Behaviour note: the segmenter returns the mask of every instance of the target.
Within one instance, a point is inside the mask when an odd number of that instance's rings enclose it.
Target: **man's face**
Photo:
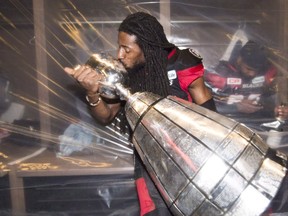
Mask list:
[[[145,60],[144,53],[136,42],[136,36],[134,35],[130,35],[124,32],[120,31],[118,35],[118,55],[117,57],[119,61],[121,61],[127,71],[129,72],[133,71],[133,72],[137,70],[145,65]]]
[[[241,57],[238,57],[237,61],[237,65],[238,69],[245,78],[249,78],[251,79],[255,77],[256,77],[257,73],[256,69],[253,68],[246,64]]]

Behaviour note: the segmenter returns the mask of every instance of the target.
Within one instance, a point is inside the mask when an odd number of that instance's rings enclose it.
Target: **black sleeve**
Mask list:
[[[210,110],[217,112],[216,106],[213,98],[212,98],[208,100],[207,101],[200,105],[201,106]]]

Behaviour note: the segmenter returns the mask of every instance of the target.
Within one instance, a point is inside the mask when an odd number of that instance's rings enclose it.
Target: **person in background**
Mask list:
[[[260,130],[278,129],[283,126],[288,118],[288,106],[278,102],[278,95],[277,76],[279,76],[275,67],[269,60],[269,56],[266,48],[251,40],[248,40],[246,44],[227,61],[221,60],[214,70],[205,70],[205,84],[212,90],[218,113],[235,119],[238,121],[245,123],[253,128]],[[275,116],[279,119],[287,119],[281,122],[274,121]]]
[[[270,62],[267,55],[267,50],[262,46],[251,40],[244,45],[236,55],[231,57],[229,61],[220,61],[213,71],[205,71],[205,80],[208,87],[212,89],[216,105],[218,112],[233,118],[249,118],[253,115],[253,118],[274,117],[274,110],[277,104],[276,95],[277,88],[276,84],[277,70]]]
[[[276,69],[269,61],[265,48],[253,41],[248,41],[240,50],[236,55],[231,57],[229,61],[220,61],[213,71],[206,71],[204,76],[206,85],[212,90],[217,109],[220,114],[233,118],[241,122],[245,117],[249,121],[253,119],[273,119],[277,116],[278,119],[282,119],[283,124],[288,118],[288,107],[277,103],[277,85],[276,81],[277,73]],[[286,172],[284,180],[276,195],[262,216],[269,216],[275,214],[273,213],[287,214],[288,210],[288,183],[288,176]],[[258,128],[264,126],[268,129],[276,129],[280,126],[279,120],[264,124],[260,124],[254,127]],[[244,123],[248,123],[246,119]],[[274,124],[279,123],[278,125]]]
[[[123,65],[127,71],[127,77],[125,85],[129,87],[132,93],[144,91],[148,91],[159,95],[165,97],[169,95],[173,95],[212,110],[217,111],[210,91],[205,85],[203,77],[204,69],[201,56],[191,49],[180,49],[172,43],[168,42],[162,26],[156,18],[147,13],[141,12],[137,12],[126,17],[120,25],[118,32],[118,53],[117,58]],[[124,114],[124,104],[119,100],[109,100],[100,96],[98,82],[102,77],[87,65],[83,65],[75,68],[65,68],[66,73],[74,77],[86,91],[87,95],[88,103],[91,109],[91,113],[95,119],[103,124],[109,124],[117,119],[121,119],[120,126],[121,132],[129,131],[129,126]],[[135,151],[135,174],[136,186],[138,193],[141,215],[148,215],[167,216],[171,214],[144,167],[138,154]]]

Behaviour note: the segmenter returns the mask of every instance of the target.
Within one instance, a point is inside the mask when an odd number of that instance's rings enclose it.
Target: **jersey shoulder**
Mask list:
[[[181,64],[189,66],[194,66],[198,64],[202,63],[202,59],[203,59],[201,55],[195,50],[191,48],[185,48],[187,49],[180,50],[180,54],[178,60],[180,64],[181,61]]]

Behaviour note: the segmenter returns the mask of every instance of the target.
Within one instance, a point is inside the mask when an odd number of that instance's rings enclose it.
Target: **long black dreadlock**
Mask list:
[[[121,31],[131,35],[136,35],[136,42],[142,50],[146,61],[145,66],[140,68],[138,72],[129,73],[128,79],[126,79],[126,84],[130,89],[132,93],[139,92],[148,91],[159,95],[165,98],[168,94],[169,84],[166,68],[169,51],[175,47],[175,45],[168,42],[162,26],[155,17],[143,12],[136,12],[138,13],[131,14],[126,17],[120,25],[118,31]],[[119,125],[121,133],[125,133],[131,128],[127,127],[128,123],[126,118],[124,114],[124,107],[118,114],[118,118],[120,119],[120,125]]]
[[[144,53],[145,61],[145,65],[139,71],[135,71],[129,74],[130,81],[129,86],[132,92],[139,91],[147,91],[152,92],[161,96],[166,97],[169,91],[169,82],[167,72],[167,67],[168,57],[169,51],[175,47],[175,45],[168,42],[163,29],[162,25],[158,22],[156,18],[146,13],[142,12],[138,12],[128,16],[121,24],[119,28],[119,32],[124,32],[128,34],[136,36],[136,42]],[[135,179],[139,179],[143,178],[144,181],[142,163],[141,165],[140,159],[135,159]],[[156,210],[147,214],[151,215],[158,215],[158,205]],[[139,192],[139,199],[143,201],[143,196]]]
[[[134,73],[129,74],[128,86],[130,87],[132,92],[141,91],[148,91],[166,97],[168,94],[169,82],[166,69],[167,65],[168,52],[176,46],[168,42],[162,26],[157,20],[156,18],[147,13],[141,12],[136,12],[136,13],[128,15],[123,21],[118,29],[119,33],[121,31],[137,37],[136,42],[143,51],[146,62],[144,67],[138,71]]]

